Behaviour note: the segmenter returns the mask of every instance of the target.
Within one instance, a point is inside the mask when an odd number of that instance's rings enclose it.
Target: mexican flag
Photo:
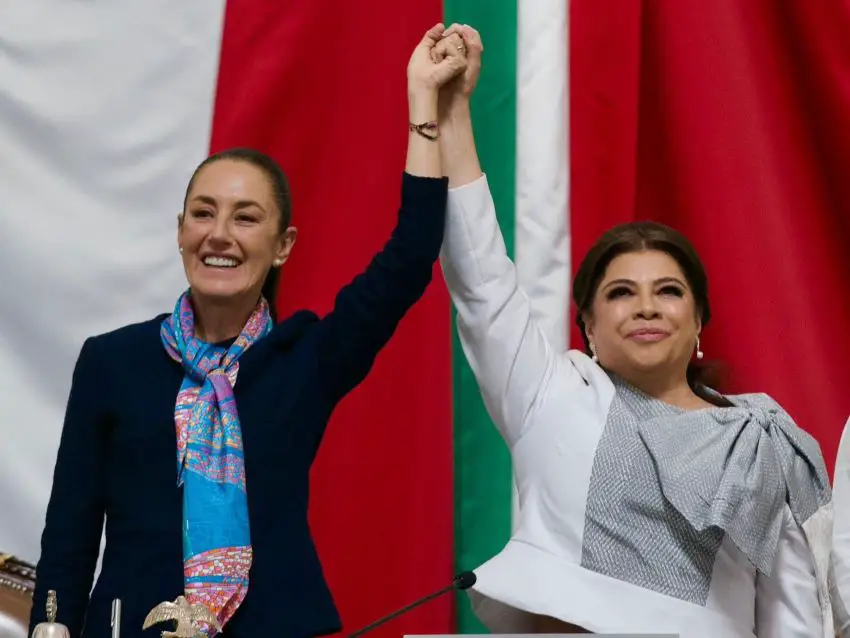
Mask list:
[[[593,240],[614,223],[649,218],[670,224],[691,237],[709,269],[713,317],[701,342],[707,358],[727,364],[729,391],[768,391],[820,442],[830,469],[850,404],[850,251],[850,183],[845,174],[850,151],[848,39],[850,9],[843,4],[676,0],[421,0],[415,2],[318,0],[127,0],[121,3],[61,3],[18,0],[0,9],[0,264],[4,269],[0,341],[0,549],[35,562],[73,364],[85,337],[169,311],[185,285],[176,243],[176,221],[189,175],[208,153],[235,146],[252,146],[273,155],[291,178],[298,243],[282,274],[280,312],[330,309],[335,293],[366,265],[394,228],[407,134],[405,68],[410,52],[425,30],[438,21],[468,23],[480,30],[485,44],[484,70],[473,103],[478,148],[497,203],[502,230],[536,315],[558,348],[580,347],[570,307],[570,279]],[[311,526],[347,632],[449,583],[457,571],[474,568],[500,550],[510,534],[517,508],[507,450],[492,425],[456,341],[448,296],[437,267],[433,286],[404,320],[367,380],[338,407],[313,471]],[[464,595],[442,598],[390,624],[375,634],[480,632]]]

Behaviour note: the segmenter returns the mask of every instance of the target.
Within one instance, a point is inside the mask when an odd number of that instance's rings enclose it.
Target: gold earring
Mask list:
[[[182,246],[180,246],[179,249],[179,253],[182,254],[184,253],[184,250]]]
[[[698,335],[696,338],[696,357],[698,360],[702,360],[704,358],[704,354],[701,350],[700,345],[700,339]]]
[[[282,266],[283,262],[283,260],[281,259],[277,259],[273,261],[273,265],[274,267],[278,267]]]

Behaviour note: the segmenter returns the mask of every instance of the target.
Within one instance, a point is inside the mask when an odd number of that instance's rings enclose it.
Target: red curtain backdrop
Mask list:
[[[337,291],[363,269],[388,238],[396,220],[407,137],[406,64],[414,45],[442,15],[441,0],[424,0],[402,6],[391,0],[333,1],[228,0],[211,150],[240,145],[254,146],[275,156],[290,176],[294,203],[293,217],[300,234],[291,260],[283,267],[280,308],[282,316],[300,307],[324,313],[330,309]],[[452,569],[452,463],[449,301],[439,271],[425,298],[409,313],[365,382],[342,402],[331,423],[312,475],[311,522],[317,546],[347,633],[451,581]],[[410,633],[450,633],[452,600],[448,595],[370,635],[390,637]]]
[[[573,254],[576,267],[594,240],[612,224],[637,219],[655,219],[683,231],[698,247],[709,273],[713,318],[703,337],[705,356],[729,365],[731,392],[767,392],[780,402],[802,426],[819,440],[831,472],[840,434],[850,410],[850,4],[846,2],[776,2],[772,0],[572,0],[570,33],[571,166]]]

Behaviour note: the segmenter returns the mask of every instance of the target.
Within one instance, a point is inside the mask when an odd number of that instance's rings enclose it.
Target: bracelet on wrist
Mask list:
[[[409,130],[431,141],[436,141],[439,137],[438,126],[436,122],[432,121],[428,121],[421,124],[415,124],[411,122],[409,124]]]

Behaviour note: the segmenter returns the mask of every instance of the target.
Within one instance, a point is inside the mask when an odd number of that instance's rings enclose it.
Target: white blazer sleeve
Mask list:
[[[551,379],[555,368],[566,369],[575,386],[585,385],[574,366],[561,363],[569,361],[562,353],[558,356],[533,317],[529,301],[518,285],[516,268],[508,256],[486,177],[482,176],[474,182],[449,191],[446,226],[441,261],[445,279],[457,312],[458,330],[463,351],[475,375],[489,414],[511,447],[524,433],[529,415]]]
[[[834,518],[830,573],[830,592],[837,635],[841,638],[850,638],[850,585],[850,418],[843,430],[836,459],[833,484],[833,496]]]
[[[819,602],[816,576],[812,555],[805,537],[786,504],[783,519],[783,526],[779,542],[774,570],[770,579],[758,573],[756,587],[756,635],[760,638],[818,638],[824,635],[823,616]]]

